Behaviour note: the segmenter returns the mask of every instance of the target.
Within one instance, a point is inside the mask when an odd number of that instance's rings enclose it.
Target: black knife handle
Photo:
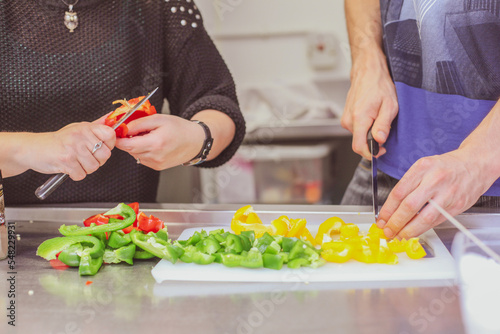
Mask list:
[[[376,156],[379,152],[379,145],[377,141],[373,138],[372,131],[373,125],[372,125],[369,130],[367,136],[367,140],[369,149],[372,156]],[[373,148],[373,153],[372,150],[372,146]],[[373,142],[373,146],[372,144]]]

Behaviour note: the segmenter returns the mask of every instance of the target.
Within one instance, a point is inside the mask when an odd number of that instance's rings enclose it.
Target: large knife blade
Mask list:
[[[35,194],[39,199],[44,200],[55,190],[67,179],[69,175],[62,173],[54,175],[46,181],[46,182],[36,189]],[[113,130],[115,130],[122,124],[152,96],[158,89],[158,87],[151,92],[142,99],[127,112],[118,122],[113,125]],[[103,143],[101,141],[96,144],[92,153],[99,148],[100,148]]]
[[[373,206],[373,210],[375,217],[375,222],[377,221],[379,213],[378,204],[378,199],[377,194],[378,196],[377,185],[377,161],[376,156],[379,152],[379,145],[377,141],[373,138],[372,131],[371,127],[367,135],[367,140],[370,151],[372,157],[371,161],[372,173],[372,195],[373,199],[372,202]]]

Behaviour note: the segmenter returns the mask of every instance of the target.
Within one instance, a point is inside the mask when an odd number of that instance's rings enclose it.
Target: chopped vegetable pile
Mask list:
[[[104,263],[110,264],[124,262],[132,265],[134,259],[150,259],[156,257],[175,263],[179,260],[183,262],[204,265],[216,262],[228,267],[265,268],[280,270],[285,264],[289,268],[309,267],[316,268],[327,262],[343,263],[352,260],[368,263],[398,264],[398,253],[405,252],[411,259],[418,259],[427,255],[417,237],[409,240],[386,239],[383,231],[373,224],[367,233],[360,233],[358,225],[346,223],[337,217],[329,218],[321,224],[315,237],[308,230],[305,219],[291,219],[286,216],[281,216],[265,226],[251,206],[245,206],[236,211],[231,222],[232,233],[219,229],[208,232],[204,230],[197,231],[187,240],[171,241],[168,236],[167,228],[162,220],[152,215],[148,216],[139,210],[139,203],[126,204],[122,203],[105,213],[92,216],[84,220],[83,225],[62,225],[59,230],[63,237],[58,237],[47,240],[38,247],[37,255],[49,260],[55,268],[61,269],[60,265],[55,265],[52,261],[59,261],[70,267],[78,267],[80,275],[95,275]]]

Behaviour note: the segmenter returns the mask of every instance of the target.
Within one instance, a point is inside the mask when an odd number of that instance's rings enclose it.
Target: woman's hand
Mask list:
[[[201,149],[205,136],[203,129],[197,124],[177,116],[156,114],[149,116],[134,120],[127,125],[129,130],[128,134],[132,138],[118,138],[116,142],[116,147],[131,154],[136,159],[140,159],[140,163],[153,169],[157,170],[161,170],[176,166],[188,161],[198,154]]]
[[[2,168],[6,176],[17,175],[31,169],[41,173],[49,174],[64,173],[69,175],[73,180],[78,181],[84,179],[86,175],[94,172],[107,161],[115,144],[115,133],[111,128],[103,124],[103,118],[93,122],[72,123],[55,132],[39,133],[1,133],[10,153],[9,160],[2,160]],[[95,145],[102,141],[102,146],[92,154]]]
[[[373,123],[372,133],[374,138],[380,145],[380,152],[378,156],[385,154],[385,150],[382,146],[385,143],[390,131],[391,124],[398,112],[398,105],[395,87],[387,68],[385,57],[381,51],[379,52],[375,50],[375,55],[371,54],[361,55],[357,58],[352,70],[351,81],[351,87],[348,94],[344,111],[341,121],[342,126],[353,133],[353,140],[352,145],[353,151],[359,154],[365,158],[371,161],[371,155],[367,143],[367,134]]]
[[[156,170],[162,170],[183,164],[191,160],[201,151],[205,136],[205,130],[198,124],[177,116],[157,114],[146,117],[140,118],[127,124],[131,138],[117,138],[116,147],[130,154],[142,164]],[[193,119],[203,121],[210,129],[214,142],[207,160],[213,159],[229,145],[234,137],[235,129],[234,122],[224,113],[214,110],[203,110],[194,115]]]

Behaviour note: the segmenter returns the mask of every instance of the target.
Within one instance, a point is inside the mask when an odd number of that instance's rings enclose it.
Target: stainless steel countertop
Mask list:
[[[427,282],[394,284],[390,286],[381,282],[345,284],[325,283],[233,283],[165,282],[157,285],[150,272],[158,260],[136,261],[133,267],[123,264],[105,266],[94,277],[80,277],[75,270],[57,271],[49,263],[35,255],[36,248],[42,241],[59,235],[57,230],[61,224],[79,223],[85,218],[115,205],[90,203],[75,207],[6,208],[7,221],[15,222],[15,233],[21,238],[16,241],[15,274],[9,274],[8,261],[0,261],[0,333],[121,333],[166,331],[172,333],[321,333],[330,332],[353,333],[463,333],[458,289],[454,282]],[[237,205],[158,205],[142,205],[145,211],[166,220],[171,238],[176,239],[185,228],[228,225]],[[371,215],[369,207],[254,205],[264,220],[286,212],[289,216],[306,215],[309,224],[319,223],[328,217],[336,215],[354,222],[365,222]],[[499,228],[500,215],[495,212],[463,214],[458,218],[472,228]],[[436,231],[448,248],[456,232],[450,225],[444,224]],[[15,302],[15,327],[8,325],[9,303]],[[15,289],[15,299],[8,294]]]

